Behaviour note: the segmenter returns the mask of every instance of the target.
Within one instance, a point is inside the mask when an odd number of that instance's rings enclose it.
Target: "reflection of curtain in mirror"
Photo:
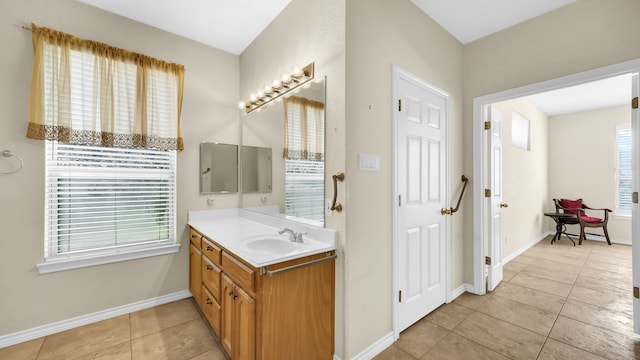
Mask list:
[[[299,97],[292,96],[284,100],[284,141],[283,158],[288,159],[320,161],[324,161],[324,104],[320,102]]]
[[[284,100],[285,117],[284,122],[284,145],[283,156],[285,160],[285,214],[311,221],[318,226],[322,226],[324,218],[324,103],[298,97],[291,97]]]

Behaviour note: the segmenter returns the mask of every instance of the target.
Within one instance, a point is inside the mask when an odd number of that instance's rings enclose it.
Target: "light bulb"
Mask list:
[[[240,109],[244,109],[246,107],[246,103],[243,101],[239,101],[238,104],[238,108]]]
[[[264,92],[267,94],[271,93],[273,89],[272,88],[270,85],[266,85],[264,88]]]
[[[293,74],[297,76],[301,74],[302,72],[302,70],[298,67],[294,67],[293,70]]]
[[[283,75],[282,75],[281,79],[283,83],[286,83],[290,81],[291,79],[290,75],[289,74],[285,74]]]
[[[274,80],[272,83],[274,89],[276,89],[280,88],[282,84],[280,80]]]
[[[257,92],[257,97],[259,98],[263,98],[265,94],[264,92],[260,90],[260,91]]]
[[[255,102],[257,100],[257,96],[255,94],[251,94],[250,97],[249,97],[252,102]]]

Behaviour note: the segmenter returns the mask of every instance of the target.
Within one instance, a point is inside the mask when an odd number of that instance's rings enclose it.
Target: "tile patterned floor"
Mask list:
[[[91,359],[126,360],[136,359],[147,360],[153,359],[188,360],[225,360],[224,355],[201,316],[191,298],[189,298],[77,328],[8,347],[0,348],[0,359],[23,360],[87,360]]]
[[[564,238],[553,246],[547,238],[507,264],[504,269],[504,280],[494,292],[484,296],[464,294],[451,303],[442,306],[403,332],[399,340],[374,360],[490,359],[640,359],[640,338],[632,333],[631,272],[631,246],[617,245],[608,246],[604,243],[588,241],[581,246],[574,247]],[[133,313],[1,349],[0,359],[22,360],[65,359],[118,359],[224,360],[224,356],[191,299],[180,301]]]
[[[548,237],[504,266],[504,280],[495,291],[483,297],[465,293],[451,303],[442,306],[401,333],[399,340],[373,360],[496,359],[640,359],[640,337],[633,333],[631,292],[632,282],[631,247],[617,244],[609,246],[602,242],[588,241],[575,247],[564,237],[552,246]]]

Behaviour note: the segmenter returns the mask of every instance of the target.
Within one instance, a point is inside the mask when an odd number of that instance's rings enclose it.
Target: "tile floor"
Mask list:
[[[504,280],[495,291],[485,296],[464,294],[451,303],[442,306],[403,332],[399,340],[374,360],[480,359],[640,359],[640,338],[632,333],[631,272],[631,252],[629,246],[587,241],[581,246],[574,247],[564,238],[552,246],[547,238],[507,264],[504,269]],[[0,359],[20,360],[25,359],[167,359],[224,360],[224,356],[190,298],[172,303],[118,317],[1,349]]]
[[[640,359],[640,336],[633,334],[632,313],[632,274],[631,247],[617,244],[610,246],[603,242],[587,241],[581,246],[574,246],[564,237],[554,245],[550,245],[550,238],[545,239],[504,266],[504,280],[495,291],[483,297],[465,293],[451,303],[442,306],[401,333],[399,340],[373,360],[492,359]]]
[[[91,359],[128,360],[134,359],[209,360],[224,360],[225,357],[191,298],[189,298],[77,328],[19,344],[0,349],[0,359],[15,360],[45,360],[49,359],[62,360],[87,360]]]

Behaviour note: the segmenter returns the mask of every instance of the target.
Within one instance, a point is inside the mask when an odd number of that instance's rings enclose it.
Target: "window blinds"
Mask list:
[[[632,133],[630,124],[621,124],[616,127],[616,177],[617,193],[616,212],[630,215],[632,207]]]
[[[138,149],[124,149],[71,145],[47,141],[46,148],[47,163],[46,170],[46,196],[45,257],[49,260],[61,257],[119,251],[124,248],[151,247],[175,243],[175,182],[176,152]]]

